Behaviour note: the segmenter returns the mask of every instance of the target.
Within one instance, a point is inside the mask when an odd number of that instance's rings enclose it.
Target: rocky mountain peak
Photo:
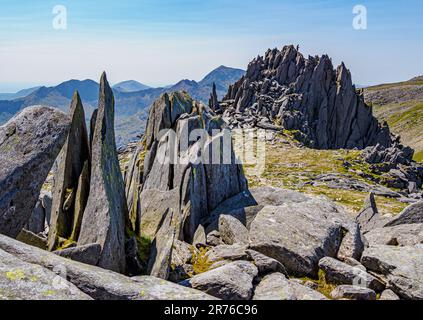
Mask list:
[[[343,62],[334,70],[331,58],[327,55],[305,58],[292,44],[281,49],[269,49],[264,56],[258,56],[250,62],[245,76],[229,88],[227,95],[223,98],[224,118],[233,124],[234,113],[257,116],[250,124],[235,123],[235,127],[251,127],[260,122],[279,123],[285,130],[295,130],[297,138],[309,147],[321,149],[357,148],[361,149],[378,144],[384,147],[392,147],[393,141],[389,129],[385,124],[380,124],[372,114],[372,108],[365,103],[362,91],[356,89],[352,81],[351,74]]]

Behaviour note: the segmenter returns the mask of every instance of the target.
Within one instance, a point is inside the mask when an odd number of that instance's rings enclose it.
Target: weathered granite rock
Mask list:
[[[396,218],[389,222],[385,224],[385,227],[394,226],[405,224],[410,224],[423,223],[423,201],[422,201],[411,205],[404,209]]]
[[[25,262],[0,249],[0,300],[92,300],[89,296],[81,291],[73,284],[60,277],[55,273],[38,265]]]
[[[376,300],[376,293],[372,290],[364,287],[358,286],[346,285],[342,285],[337,287],[331,292],[331,297],[334,299],[340,299],[361,300]]]
[[[385,276],[388,280],[390,289],[403,298],[419,300],[423,299],[423,247],[419,246],[408,246],[398,247],[392,246],[378,245],[367,248],[364,252],[361,261],[364,266],[369,270]]]
[[[215,230],[207,234],[206,241],[207,245],[214,246],[218,246],[224,244],[221,238],[220,233],[220,232]]]
[[[193,240],[193,245],[195,246],[202,245],[206,245],[206,235],[204,227],[201,225],[200,224],[197,228],[196,232],[194,233]]]
[[[305,58],[293,45],[283,47],[281,51],[277,49],[268,50],[264,56],[259,56],[250,62],[245,76],[229,88],[228,92],[221,105],[225,105],[224,112],[231,109],[243,115],[252,114],[257,118],[265,116],[270,123],[277,119],[286,130],[298,130],[297,137],[308,146],[322,149],[357,148],[361,149],[378,143],[382,146],[389,147],[393,144],[389,129],[386,124],[381,125],[372,114],[372,108],[365,104],[362,91],[357,91],[353,84],[350,72],[343,63],[335,70],[330,59],[327,55]],[[229,117],[235,123],[231,125],[235,127],[239,124]],[[240,122],[241,127],[246,123]]]
[[[28,230],[24,229],[22,229],[18,236],[17,235],[16,239],[24,243],[41,249],[46,250],[47,246],[47,239],[36,234]]]
[[[101,250],[101,246],[98,244],[88,244],[90,245],[79,246],[71,248],[60,250],[54,251],[54,253],[62,257],[66,258],[83,263],[95,266],[97,263],[100,256]]]
[[[391,301],[400,300],[400,299],[392,290],[388,289],[382,292],[379,300],[386,300]]]
[[[175,240],[173,243],[173,248],[172,253],[171,264],[174,266],[179,266],[183,265],[187,263],[192,259],[193,253],[196,250],[195,247],[184,242],[183,241]]]
[[[32,232],[36,234],[43,232],[45,229],[45,223],[46,219],[45,215],[45,211],[43,207],[41,199],[39,199],[36,204],[36,205],[33,210],[31,216],[25,229]]]
[[[16,237],[29,219],[38,199],[41,188],[64,142],[70,126],[70,122],[67,116],[59,110],[41,106],[33,106],[25,109],[10,120],[5,125],[0,127],[0,160],[1,164],[0,171],[0,233]]]
[[[378,292],[382,291],[386,287],[383,283],[373,276],[364,271],[359,268],[353,267],[332,258],[326,257],[319,261],[319,267],[324,271],[326,279],[329,283],[352,285],[366,287]]]
[[[212,92],[210,96],[209,102],[209,106],[211,110],[215,111],[215,112],[220,110],[220,107],[216,90],[216,85],[213,81]]]
[[[78,244],[83,245],[97,243],[103,247],[98,263],[100,267],[123,273],[125,269],[125,219],[128,215],[127,205],[125,196],[123,179],[120,170],[116,149],[114,129],[114,99],[112,90],[107,81],[105,73],[103,73],[100,82],[99,106],[92,144],[92,165],[89,198],[84,212]]]
[[[248,235],[248,231],[244,225],[240,221],[234,217],[229,215],[221,215],[219,218],[219,228],[220,236],[224,243],[231,245],[235,243],[246,244],[248,243],[249,239]]]
[[[275,272],[282,273],[285,275],[287,275],[285,268],[281,263],[276,260],[266,256],[256,251],[252,250],[246,250],[247,254],[254,263],[258,269],[259,274],[264,274],[271,273]]]
[[[387,219],[383,218],[379,213],[377,208],[374,194],[370,193],[366,199],[363,208],[360,212],[356,218],[356,222],[360,225],[361,230],[364,234],[375,228],[383,226],[387,221]]]
[[[152,244],[151,249],[148,266],[148,272],[150,275],[158,278],[167,279],[169,275],[171,264],[173,246],[175,238],[175,234],[176,230],[172,222],[174,213],[170,211],[165,214],[163,218],[164,220],[161,225]]]
[[[294,281],[288,280],[283,274],[279,273],[273,273],[268,275],[262,279],[255,289],[254,300],[327,300],[327,298],[322,294],[306,286],[300,284]]]
[[[224,201],[247,189],[246,181],[241,167],[236,161],[232,146],[224,149],[222,153],[217,153],[216,145],[225,146],[230,139],[229,131],[224,131],[225,126],[223,121],[204,105],[196,102],[184,92],[175,92],[170,94],[165,94],[155,101],[150,111],[146,132],[135,154],[126,179],[127,185],[127,192],[130,207],[139,212],[131,213],[131,220],[140,221],[141,226],[139,232],[145,235],[145,228],[148,233],[157,232],[157,225],[166,210],[170,209],[177,214],[177,227],[176,238],[191,243],[198,226],[208,220],[210,213]],[[206,135],[199,140],[189,141],[188,137],[197,129],[201,129]],[[218,134],[211,136],[214,129],[223,130]],[[138,161],[143,161],[143,165],[135,165]]]
[[[0,248],[21,260],[30,263],[35,264],[54,271],[61,270],[65,271],[61,276],[66,276],[67,280],[72,283],[84,293],[97,300],[205,300],[214,299],[214,298],[199,291],[177,285],[164,280],[148,276],[132,278],[127,277],[121,274],[61,257],[53,253],[29,246],[0,234]]]
[[[89,182],[89,173],[90,149],[88,143],[88,136],[85,123],[85,114],[79,93],[75,91],[69,111],[69,116],[72,123],[66,140],[57,160],[58,164],[54,180],[54,186],[52,192],[53,199],[48,241],[48,247],[50,251],[54,249],[57,244],[58,237],[69,239],[73,236],[74,241],[78,240],[79,232],[74,233],[74,219],[75,221],[75,227],[79,230],[83,212],[88,198]],[[84,164],[86,164],[86,179],[80,178],[84,168]]]
[[[180,283],[183,285],[197,289],[219,298],[226,300],[248,300],[252,297],[253,291],[253,280],[257,273],[257,268],[252,263],[244,261],[237,261],[218,268],[195,276]]]
[[[344,215],[340,210],[329,201],[318,198],[309,198],[309,200],[300,204],[287,203],[281,206],[266,206],[260,211],[251,225],[250,234],[250,248],[274,259],[283,264],[289,274],[296,276],[317,276],[319,260],[326,256],[335,257],[341,243],[341,234]]]
[[[214,262],[226,260],[227,261],[248,260],[248,256],[246,252],[248,245],[238,244],[232,245],[221,245],[214,247],[209,251],[208,251],[206,255],[209,261],[210,262]]]
[[[338,259],[343,260],[349,257],[359,261],[364,250],[365,246],[361,232],[359,224],[356,223],[354,227],[349,231],[348,230],[346,234],[343,238],[337,255]]]
[[[366,238],[370,246],[379,245],[404,246],[412,246],[423,243],[423,224],[419,223],[420,224],[404,224],[388,227],[374,229],[366,234]]]

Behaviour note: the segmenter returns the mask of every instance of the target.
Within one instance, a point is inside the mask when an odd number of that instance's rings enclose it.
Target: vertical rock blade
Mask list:
[[[92,160],[90,190],[88,201],[84,214],[78,244],[83,245],[94,243],[100,244],[102,248],[98,264],[100,267],[122,273],[125,272],[125,252],[124,248],[125,238],[125,218],[128,214],[123,179],[120,171],[116,147],[114,129],[114,99],[112,90],[107,81],[105,73],[103,73],[100,83],[99,103],[92,140]]]
[[[86,190],[89,185],[89,179],[80,179],[85,163],[89,161],[89,152],[88,137],[85,122],[85,115],[82,103],[78,92],[75,92],[69,111],[69,116],[72,122],[68,136],[58,158],[58,167],[55,176],[55,182],[52,193],[53,197],[50,228],[49,232],[48,245],[49,250],[54,250],[59,236],[68,240],[73,232],[74,218],[82,216],[87,200],[87,194],[78,193],[78,190]]]

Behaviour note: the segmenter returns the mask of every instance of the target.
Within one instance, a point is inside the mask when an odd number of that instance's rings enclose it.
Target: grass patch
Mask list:
[[[418,162],[423,162],[423,150],[420,151],[414,154],[414,158],[413,159]]]
[[[306,277],[300,278],[300,279],[303,283],[303,284],[307,282],[312,282],[316,284],[317,286],[316,290],[321,293],[329,299],[333,299],[332,298],[330,294],[337,286],[337,285],[329,283],[326,278],[325,272],[321,269],[318,272],[318,280]]]
[[[194,275],[196,275],[209,271],[212,264],[213,263],[209,261],[207,254],[209,250],[208,248],[201,248],[197,250],[196,251],[193,247],[192,250],[192,257],[190,263],[192,264],[194,272]]]

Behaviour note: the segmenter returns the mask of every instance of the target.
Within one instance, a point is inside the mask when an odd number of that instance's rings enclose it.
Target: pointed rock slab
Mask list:
[[[89,179],[79,179],[84,169],[84,164],[89,162],[90,153],[89,149],[84,110],[79,94],[75,91],[71,104],[69,112],[69,116],[72,122],[68,136],[58,158],[58,166],[54,179],[55,183],[52,192],[53,199],[48,242],[48,249],[51,251],[55,249],[59,237],[68,239],[72,236],[75,217],[81,217],[85,208],[88,197],[88,193],[77,193],[77,190],[86,190],[89,186]],[[78,234],[74,234],[75,239],[72,240],[77,240]],[[85,171],[89,170],[86,166]],[[78,184],[86,184],[83,186]]]
[[[61,257],[53,253],[29,246],[8,237],[0,235],[0,249],[25,262],[41,266],[51,271],[62,270],[67,272],[61,275],[83,292],[96,300],[214,300],[215,298],[199,291],[177,285],[164,280],[149,276],[130,278],[121,274]]]
[[[364,234],[376,228],[381,227],[387,222],[387,219],[383,218],[378,211],[376,204],[375,197],[374,193],[370,193],[366,199],[363,208],[356,218],[356,222],[359,224],[361,229]]]
[[[385,227],[398,226],[398,225],[423,223],[423,201],[421,201],[411,205],[406,208],[394,219],[386,224],[385,223]]]
[[[28,221],[37,202],[41,188],[58,154],[62,147],[69,129],[70,122],[66,114],[56,109],[42,106],[33,106],[25,109],[6,123],[5,125],[0,127],[0,233],[16,237]]]
[[[161,227],[157,233],[152,245],[151,253],[149,259],[149,263],[148,270],[150,275],[155,277],[164,279],[168,279],[170,270],[173,245],[175,238],[175,227],[172,222],[173,218],[173,211],[168,211],[165,215]]]
[[[92,145],[92,165],[89,198],[84,212],[78,245],[97,243],[101,245],[102,249],[98,263],[100,267],[118,272],[125,273],[125,218],[128,214],[123,179],[120,170],[116,149],[114,129],[114,100],[113,93],[107,81],[105,73],[103,74],[100,83],[99,105]]]
[[[25,262],[0,249],[0,300],[92,300],[90,297],[81,291],[74,285],[61,278],[55,273],[38,265]]]

